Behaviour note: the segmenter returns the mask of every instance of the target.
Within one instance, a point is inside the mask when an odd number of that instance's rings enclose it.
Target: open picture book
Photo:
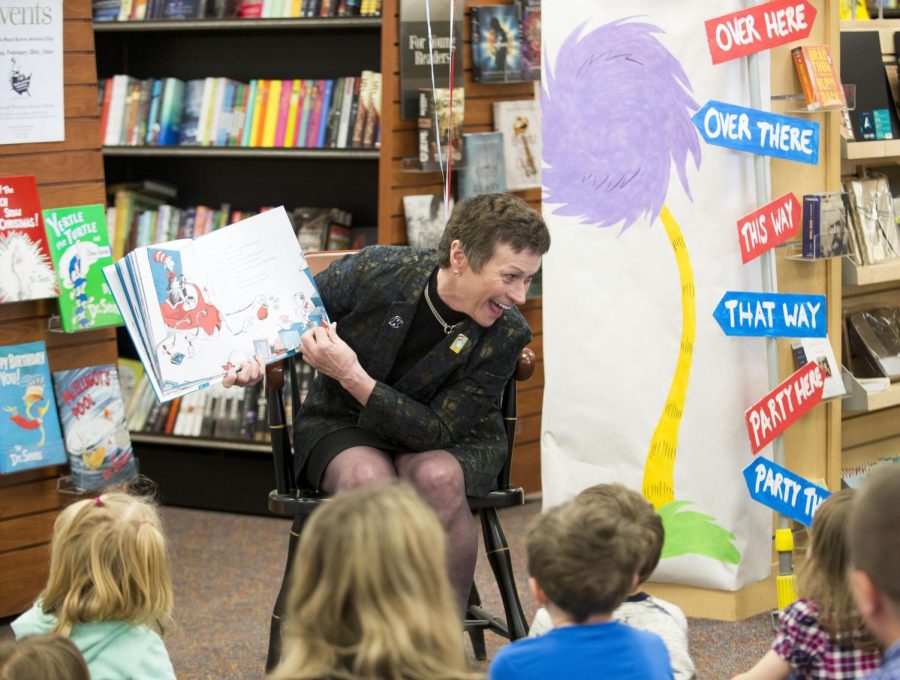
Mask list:
[[[150,381],[160,401],[166,401],[220,381],[227,370],[239,367],[244,360],[260,355],[268,364],[297,352],[303,331],[329,320],[284,207],[278,207],[193,239],[180,239],[137,249],[103,270]]]

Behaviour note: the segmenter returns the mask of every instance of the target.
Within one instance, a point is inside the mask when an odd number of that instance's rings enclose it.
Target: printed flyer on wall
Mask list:
[[[63,0],[43,0],[27,2],[4,1],[0,5],[0,145],[60,141],[65,139],[63,89]]]

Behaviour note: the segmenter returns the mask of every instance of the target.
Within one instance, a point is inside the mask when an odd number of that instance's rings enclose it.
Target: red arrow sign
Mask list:
[[[709,20],[705,22],[708,43],[713,65],[799,40],[809,36],[817,11],[807,0],[776,0],[770,2]]]
[[[746,426],[749,434],[752,452],[756,454],[820,401],[824,386],[824,375],[817,362],[811,361],[793,374],[777,387],[748,409],[745,413]]]
[[[738,220],[737,225],[738,238],[742,261],[745,264],[765,252],[791,239],[799,230],[801,218],[801,206],[794,193],[787,193]]]

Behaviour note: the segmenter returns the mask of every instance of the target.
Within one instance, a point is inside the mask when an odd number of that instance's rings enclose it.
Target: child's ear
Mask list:
[[[640,577],[639,573],[635,573],[633,576],[630,588],[629,593],[634,593],[638,588],[640,584]]]
[[[879,614],[883,608],[883,604],[881,594],[866,572],[856,569],[851,569],[848,574],[850,589],[858,610],[863,619],[868,621]]]
[[[538,581],[533,577],[528,577],[528,584],[534,598],[538,605],[542,606],[546,606],[549,601],[549,599],[542,589]]]

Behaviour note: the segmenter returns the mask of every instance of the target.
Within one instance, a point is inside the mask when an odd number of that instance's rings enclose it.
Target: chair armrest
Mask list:
[[[514,374],[516,382],[523,382],[529,380],[533,375],[535,367],[536,361],[535,353],[530,348],[526,347],[522,351],[517,362]]]

